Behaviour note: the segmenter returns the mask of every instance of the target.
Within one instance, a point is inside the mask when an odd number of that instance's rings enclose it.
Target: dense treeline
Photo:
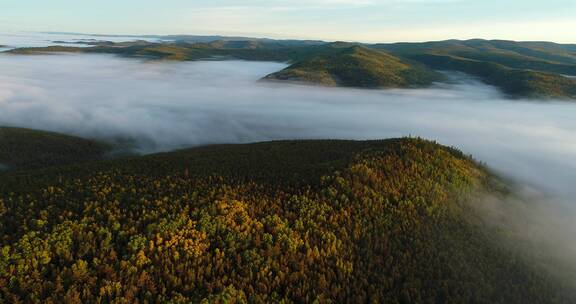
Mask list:
[[[8,303],[40,302],[51,303],[155,303],[160,302],[243,303],[298,302],[343,303],[562,303],[571,301],[547,275],[534,269],[524,260],[501,247],[482,229],[469,204],[479,192],[488,191],[495,195],[506,195],[506,185],[458,151],[417,138],[366,142],[330,141],[276,142],[258,144],[216,146],[131,159],[0,175],[0,299]]]
[[[419,61],[437,69],[458,71],[477,76],[485,82],[492,85],[500,87],[506,93],[515,97],[533,97],[540,98],[544,97],[565,98],[576,98],[576,80],[559,75],[535,71],[512,69],[497,63],[490,62],[486,62],[446,55],[440,55],[427,54],[423,55],[414,55],[412,59]]]
[[[61,165],[101,159],[111,149],[108,145],[95,141],[49,132],[18,128],[0,127],[0,172],[2,168],[15,170],[39,168],[56,165]]]

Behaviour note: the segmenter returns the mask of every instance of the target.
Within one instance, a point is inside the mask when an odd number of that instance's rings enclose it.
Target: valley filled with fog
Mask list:
[[[451,82],[436,85],[427,89],[368,90],[306,86],[259,81],[263,76],[284,68],[287,64],[268,62],[223,61],[174,62],[127,59],[109,55],[80,55],[68,54],[24,56],[0,54],[0,125],[53,131],[116,143],[133,152],[145,154],[219,143],[243,143],[287,139],[378,139],[407,136],[418,136],[461,149],[502,175],[522,183],[527,200],[538,201],[538,205],[511,204],[492,204],[489,197],[480,207],[489,209],[487,219],[498,225],[510,226],[533,246],[546,263],[551,257],[571,266],[563,268],[576,272],[576,259],[575,189],[573,185],[576,180],[576,104],[564,101],[507,99],[497,89],[483,84],[466,75],[450,73]]]
[[[28,56],[0,55],[0,124],[54,131],[91,138],[133,141],[135,150],[141,153],[150,153],[216,143],[241,143],[282,139],[307,139],[328,138],[351,139],[376,139],[405,136],[418,136],[456,147],[484,162],[499,172],[548,189],[574,195],[572,185],[576,178],[576,164],[572,161],[576,156],[576,105],[568,102],[508,100],[495,89],[461,75],[452,75],[453,84],[440,84],[433,88],[413,90],[366,90],[316,87],[258,82],[260,78],[285,66],[280,63],[229,61],[185,62],[150,62],[104,55],[50,55]]]

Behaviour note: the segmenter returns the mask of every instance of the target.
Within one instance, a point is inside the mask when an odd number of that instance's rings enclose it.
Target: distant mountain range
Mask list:
[[[43,32],[41,33],[50,34],[84,36],[97,38],[114,37],[122,37],[138,39],[156,39],[168,41],[178,41],[192,43],[208,43],[218,41],[247,41],[270,42],[282,41],[287,44],[293,44],[297,45],[306,44],[323,44],[327,42],[319,40],[309,40],[287,39],[281,39],[261,38],[238,36],[207,35],[189,35],[185,34],[177,35],[120,35],[98,34],[91,34],[67,32]]]
[[[497,40],[452,40],[418,43],[371,44],[298,40],[282,40],[236,37],[175,35],[177,36],[132,36],[136,38],[159,38],[163,42],[136,41],[116,43],[107,41],[92,41],[84,42],[92,47],[53,46],[38,48],[23,48],[8,51],[14,54],[29,54],[53,52],[111,53],[129,57],[142,57],[154,59],[181,60],[220,60],[233,59],[289,62],[292,66],[267,76],[264,80],[287,81],[320,85],[370,88],[414,88],[428,86],[443,79],[438,70],[463,72],[477,77],[485,83],[499,87],[505,94],[515,98],[543,98],[576,99],[576,79],[566,76],[576,76],[576,45],[545,42],[520,42]]]

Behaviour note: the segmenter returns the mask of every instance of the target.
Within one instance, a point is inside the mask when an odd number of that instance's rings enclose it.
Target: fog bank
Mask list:
[[[574,208],[563,206],[568,202],[574,202],[560,199],[552,194],[545,194],[533,188],[527,187],[520,187],[514,195],[505,198],[488,195],[483,196],[471,205],[478,210],[485,224],[499,232],[498,235],[505,246],[517,252],[520,256],[524,256],[539,269],[547,272],[554,277],[559,279],[559,283],[564,285],[576,295],[576,225]]]
[[[511,101],[504,98],[493,88],[465,78],[454,84],[419,90],[363,90],[310,87],[256,82],[260,77],[283,68],[284,64],[234,61],[218,62],[148,62],[101,55],[48,55],[28,56],[0,55],[0,124],[49,130],[87,137],[104,138],[127,138],[135,140],[139,151],[147,153],[214,143],[240,143],[278,139],[328,138],[355,139],[374,139],[412,135],[437,140],[443,144],[455,146],[509,175],[557,191],[567,192],[572,197],[576,192],[572,187],[576,178],[576,130],[576,104],[564,102]]]

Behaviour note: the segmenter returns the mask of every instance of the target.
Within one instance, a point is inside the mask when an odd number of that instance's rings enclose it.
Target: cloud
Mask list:
[[[559,201],[532,188],[519,189],[518,194],[514,197],[503,198],[486,195],[471,205],[480,213],[482,221],[494,230],[507,232],[498,234],[502,238],[498,240],[512,250],[518,252],[520,256],[528,257],[537,271],[546,271],[572,290],[576,290],[576,232],[576,223],[573,208],[565,205],[565,201]]]

